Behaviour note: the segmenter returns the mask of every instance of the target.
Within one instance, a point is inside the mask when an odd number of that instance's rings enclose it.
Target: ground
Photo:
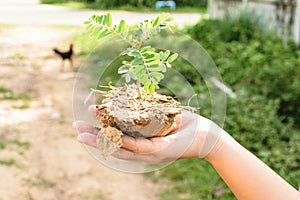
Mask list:
[[[19,26],[1,26],[0,35],[0,87],[12,89],[16,94],[25,93],[31,97],[29,105],[24,104],[23,100],[1,100],[0,107],[0,195],[0,199],[6,200],[15,199],[21,200],[38,199],[48,200],[59,199],[145,199],[149,200],[157,198],[162,185],[155,184],[141,175],[124,174],[110,169],[103,166],[91,157],[81,144],[76,141],[76,132],[72,127],[73,116],[72,111],[72,103],[73,73],[66,62],[64,73],[60,72],[60,59],[52,51],[53,46],[66,50],[72,34],[79,28],[63,28],[55,26]],[[75,56],[75,67],[79,66],[82,58]]]
[[[67,64],[64,73],[60,72],[60,59],[52,52],[52,48],[57,47],[61,49],[67,49],[71,40],[71,35],[78,30],[78,25],[82,29],[83,22],[93,13],[103,13],[108,11],[98,11],[84,10],[78,11],[65,8],[38,4],[38,0],[0,0],[0,178],[0,200],[9,200],[13,199],[24,200],[83,199],[112,200],[117,199],[144,200],[157,199],[161,190],[166,184],[155,184],[141,175],[133,175],[117,172],[105,167],[92,158],[81,144],[76,141],[77,132],[72,127],[73,118],[72,107],[72,95],[74,74]],[[116,22],[125,18],[130,24],[134,24],[143,19],[155,17],[156,13],[145,13],[111,12]],[[202,17],[197,13],[182,14],[174,12],[175,23],[182,28],[186,23],[194,24]],[[79,67],[82,60],[77,54],[75,58],[75,66]],[[10,94],[14,93],[13,100],[5,97],[6,93]],[[80,50],[75,45],[75,54]],[[13,90],[5,93],[5,89]]]

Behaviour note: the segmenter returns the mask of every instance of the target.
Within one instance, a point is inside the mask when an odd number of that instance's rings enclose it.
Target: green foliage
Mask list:
[[[30,107],[31,101],[31,97],[25,93],[16,93],[12,90],[8,88],[2,87],[0,85],[0,100],[10,100],[14,101],[14,103],[12,107],[18,109],[25,109]]]
[[[18,164],[15,159],[2,159],[4,160],[0,160],[0,165],[11,166],[18,166]]]
[[[255,16],[246,13],[239,18],[227,18],[223,20],[203,20],[187,31],[210,53],[216,63],[225,83],[233,89],[237,95],[236,99],[227,98],[227,111],[224,129],[238,141],[262,160],[297,189],[300,185],[299,179],[300,165],[300,132],[299,128],[300,112],[299,106],[300,98],[300,71],[299,67],[300,57],[300,51],[291,41],[287,46],[283,46],[281,39],[275,36],[273,32],[266,31]],[[203,163],[198,160],[182,160],[165,169],[160,170],[159,174],[171,180],[174,185],[161,194],[161,199],[216,199],[229,200],[234,199],[233,195],[207,163]],[[176,68],[183,74],[198,79],[196,73],[186,65]],[[213,192],[216,185],[225,188],[225,193],[220,197],[214,197]],[[210,119],[210,107],[201,106],[201,113]],[[201,98],[200,102],[209,105],[210,98]],[[198,91],[199,83],[190,81]],[[200,91],[208,90],[201,86]]]
[[[171,183],[172,187],[167,187],[161,194],[159,199],[163,200],[166,199],[182,200],[191,199],[201,199],[210,200],[215,199],[230,200],[234,199],[230,191],[220,177],[209,163],[203,160],[197,159],[183,159],[185,160],[180,160],[173,163],[169,166],[153,174],[151,172],[151,177],[155,179],[157,178],[166,177]],[[218,188],[222,188],[223,192],[222,196],[218,198],[213,192]]]
[[[18,138],[10,138],[12,139],[6,138],[0,138],[0,151],[2,151],[4,150],[17,152],[18,154],[23,156],[25,151],[29,149],[30,149],[31,145],[29,142],[19,140]],[[19,161],[12,157],[6,158],[8,157],[2,158],[2,155],[0,158],[0,165],[10,166],[21,167],[21,164],[17,161]]]
[[[31,97],[28,95],[24,93],[20,93],[16,94],[13,90],[9,89],[10,88],[2,87],[0,85],[0,100],[31,100]]]
[[[176,6],[180,7],[185,6],[200,7],[207,7],[207,5],[208,1],[206,0],[175,0],[176,4]]]
[[[150,46],[143,46],[143,43],[152,36],[160,32],[161,29],[170,28],[173,26],[172,22],[173,18],[168,14],[164,13],[160,14],[153,20],[146,20],[140,23],[134,34],[129,33],[129,27],[124,20],[120,21],[119,25],[112,25],[112,18],[110,12],[109,14],[98,16],[100,15],[94,15],[85,22],[88,32],[99,39],[102,39],[111,36],[117,36],[130,45],[130,47],[121,54],[133,58],[130,60],[124,60],[117,73],[122,74],[128,84],[131,80],[136,80],[138,85],[142,84],[146,92],[153,93],[158,87],[159,82],[164,78],[163,72],[166,72],[166,69],[171,67],[171,63],[177,58],[178,54],[176,53],[172,54],[169,50],[157,52],[158,51]]]
[[[41,3],[52,4],[56,3],[57,4],[61,4],[70,2],[83,3],[87,5],[85,6],[89,8],[106,9],[114,9],[116,8],[129,6],[135,9],[136,11],[136,8],[154,8],[155,6],[155,2],[157,1],[149,0],[40,0]],[[175,0],[177,7],[191,7],[206,8],[207,6],[207,0]]]
[[[215,20],[205,20],[196,25],[193,29],[189,30],[190,34],[204,46],[213,58],[217,65],[225,83],[231,86],[236,91],[240,91],[248,95],[256,94],[261,95],[268,99],[279,99],[279,105],[278,114],[286,120],[291,117],[296,123],[294,124],[300,124],[300,68],[298,67],[300,63],[300,50],[291,42],[286,46],[283,45],[281,39],[277,37],[275,33],[270,33],[263,29],[264,25],[259,23],[259,20],[254,16],[246,13],[239,18],[228,18],[223,21]]]
[[[251,15],[250,19],[246,17],[242,20],[238,18],[231,18],[223,20],[203,20],[188,31],[192,37],[199,41],[212,57],[216,63],[225,83],[232,88],[237,95],[236,99],[228,99],[227,113],[224,129],[243,145],[255,154],[296,188],[300,187],[299,177],[300,167],[300,130],[296,127],[299,122],[299,108],[300,74],[299,69],[300,51],[291,41],[287,46],[283,46],[282,41],[273,34],[263,29],[264,25],[259,23],[255,16]],[[234,196],[209,164],[198,159],[188,159],[175,162],[170,166],[149,175],[158,179],[165,177],[171,181],[171,186],[166,188],[161,195],[160,199],[212,199],[233,200]],[[196,92],[200,92],[200,99],[201,113],[210,119],[210,98],[205,84],[200,84],[201,78],[193,68],[180,57],[172,64],[172,68],[183,74],[193,86]],[[105,72],[107,83],[112,80],[112,75],[117,73],[118,67],[122,65],[122,61],[130,58],[131,56],[125,55],[123,60],[119,58],[113,62],[114,67]],[[219,197],[214,196],[215,187],[222,187],[226,193]],[[181,87],[177,83],[171,87]],[[112,51],[118,47],[112,47]],[[249,32],[248,29],[256,31]],[[168,40],[164,36],[163,40]]]
[[[30,148],[31,144],[30,146],[30,143],[21,141],[18,139],[1,139],[0,142],[0,149],[4,149],[12,146],[19,147],[20,147],[26,150]]]

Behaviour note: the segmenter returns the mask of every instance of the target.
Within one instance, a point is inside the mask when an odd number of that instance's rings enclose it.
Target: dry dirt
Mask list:
[[[70,36],[77,28],[62,28],[46,26],[2,26],[0,33],[0,87],[10,88],[17,93],[23,92],[32,97],[30,108],[20,109],[14,108],[19,102],[8,100],[0,100],[0,141],[11,141],[4,149],[0,144],[0,200],[9,200],[13,199],[24,200],[50,200],[97,199],[112,200],[116,199],[143,200],[157,199],[161,185],[155,184],[141,175],[124,174],[105,167],[100,164],[90,156],[83,146],[76,141],[77,132],[72,127],[72,99],[73,77],[70,69],[66,64],[65,73],[60,73],[60,59],[52,53],[52,47],[67,48],[71,41]],[[76,68],[80,65],[81,60],[78,56],[74,58]],[[11,164],[1,161],[11,161]],[[26,146],[21,144],[30,144]],[[21,141],[21,143],[13,141]]]

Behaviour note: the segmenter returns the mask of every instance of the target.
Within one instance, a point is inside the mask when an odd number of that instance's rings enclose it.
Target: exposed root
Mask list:
[[[132,84],[124,87],[117,87],[103,95],[106,97],[102,102],[102,104],[97,106],[99,113],[97,118],[102,127],[105,128],[113,127],[120,132],[136,137],[145,137],[145,138],[157,136],[164,136],[172,131],[176,115],[182,113],[182,108],[179,102],[168,96],[162,95],[156,93],[152,94],[147,93],[141,88],[139,92],[136,85]],[[103,146],[98,148],[106,152],[111,152],[114,150],[110,147],[106,147]],[[118,132],[114,132],[117,138],[120,137]],[[119,143],[114,146],[123,146]],[[99,143],[98,146],[103,144]],[[116,141],[113,138],[112,141]],[[105,150],[107,148],[110,150]],[[105,141],[103,140],[105,145]]]
[[[122,142],[121,138],[123,134],[121,131],[113,127],[106,127],[108,128],[103,128],[98,132],[97,139],[96,138],[97,145],[103,157],[106,157],[110,155],[117,150],[122,146]]]

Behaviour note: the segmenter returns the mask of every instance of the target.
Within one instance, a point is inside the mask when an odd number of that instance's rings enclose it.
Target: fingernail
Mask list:
[[[83,143],[83,141],[81,135],[78,135],[77,138],[78,142]]]

